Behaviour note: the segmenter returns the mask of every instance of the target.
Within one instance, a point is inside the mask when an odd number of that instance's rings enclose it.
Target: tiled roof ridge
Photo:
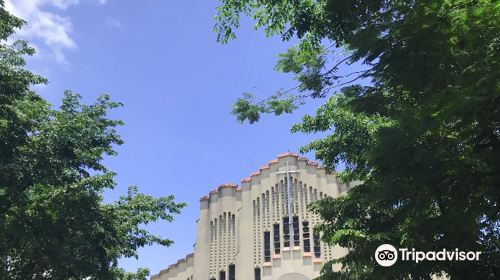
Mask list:
[[[297,158],[297,160],[301,161],[305,161],[308,166],[314,166],[319,169],[324,168],[320,164],[314,161],[310,161],[308,158],[299,156],[298,153],[286,152],[280,154],[274,159],[270,160],[266,165],[262,166],[256,171],[250,174],[250,176],[245,178],[241,180],[241,183],[245,183],[251,181],[253,177],[259,176],[263,170],[270,169],[270,166],[278,163],[280,159],[289,156]],[[233,183],[227,183],[219,185],[216,189],[209,192],[209,194],[201,197],[200,201],[208,200],[210,195],[210,194],[217,193],[220,189],[225,188],[232,188],[239,192],[241,190],[239,186]]]
[[[194,257],[194,253],[189,253],[191,254],[188,254],[183,258],[180,259],[174,264],[169,265],[166,269],[162,269],[158,274],[154,275],[151,276],[151,279],[158,279],[162,273],[163,274],[168,273],[170,270],[176,268],[181,264],[188,261],[188,259]]]
[[[314,166],[318,168],[318,169],[322,169],[323,167],[318,163],[314,161],[310,161],[308,158],[299,156],[298,154],[290,152],[284,152],[286,153],[279,154],[276,159],[271,160],[265,165],[263,166],[258,170],[250,174],[250,176],[245,178],[241,181],[242,183],[249,182],[251,181],[253,177],[259,176],[263,170],[270,169],[270,165],[278,163],[279,159],[289,156],[295,157],[300,161],[305,161],[307,165]]]
[[[237,191],[240,191],[240,189],[238,185],[234,183],[228,182],[229,183],[224,183],[220,185],[215,189],[209,192],[209,194],[201,197],[200,200],[200,201],[207,200],[209,199],[209,195],[215,193],[219,192],[220,190],[225,188],[229,188],[233,189]]]

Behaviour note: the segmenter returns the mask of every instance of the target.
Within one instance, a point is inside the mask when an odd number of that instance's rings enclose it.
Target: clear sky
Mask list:
[[[238,32],[238,39],[226,45],[218,44],[213,30],[216,0],[176,1],[166,0],[7,0],[7,8],[30,22],[20,33],[37,47],[39,53],[29,60],[29,68],[48,78],[50,82],[47,86],[36,87],[37,91],[57,106],[65,88],[80,93],[89,104],[101,93],[108,93],[113,100],[125,103],[123,107],[112,112],[111,116],[126,121],[119,131],[126,143],[118,148],[119,156],[105,159],[106,166],[117,173],[118,188],[105,194],[106,201],[112,201],[125,192],[128,185],[137,185],[142,192],[156,196],[174,194],[178,202],[185,202],[189,204],[172,224],[163,222],[147,226],[151,231],[174,240],[175,244],[169,248],[155,246],[141,249],[139,260],[127,259],[120,262],[121,266],[132,272],[138,267],[149,267],[153,275],[192,251],[195,240],[195,222],[198,217],[199,198],[222,183],[233,182],[239,184],[241,180],[279,154],[288,150],[295,152],[315,136],[289,133],[291,125],[298,122],[304,113],[313,113],[320,101],[308,104],[295,114],[278,117],[265,117],[255,125],[239,124],[230,113],[232,104],[243,91],[251,91],[263,98],[280,88],[289,88],[296,85],[290,76],[274,72],[273,67],[279,53],[285,51],[292,43],[282,43],[279,38],[266,39],[262,31],[254,31],[250,22],[245,22]]]

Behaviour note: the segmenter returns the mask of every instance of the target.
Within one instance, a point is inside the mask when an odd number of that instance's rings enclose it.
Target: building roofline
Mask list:
[[[250,174],[250,176],[245,178],[241,180],[241,183],[245,183],[250,182],[253,178],[258,176],[261,175],[262,171],[265,170],[270,169],[270,166],[278,163],[280,159],[287,157],[295,157],[298,161],[302,161],[306,162],[306,165],[318,167],[316,168],[321,169],[325,168],[318,163],[314,161],[310,161],[308,158],[299,156],[298,154],[289,152],[285,152],[287,153],[282,153],[278,155],[275,159],[271,160],[265,165],[263,166],[258,170]]]
[[[316,167],[317,169],[321,169],[325,168],[317,162],[309,160],[308,158],[299,156],[298,153],[286,152],[280,154],[275,158],[271,160],[265,165],[261,166],[257,171],[251,173],[250,176],[246,177],[241,180],[241,183],[246,183],[251,182],[253,178],[261,175],[262,171],[270,169],[271,165],[279,163],[280,159],[287,157],[295,157],[297,161],[302,161],[306,163],[306,165]],[[211,191],[206,195],[200,197],[199,202],[209,200],[210,195],[213,194],[218,193],[221,189],[226,188],[231,188],[241,192],[241,188],[237,184],[231,183],[225,183],[220,185],[215,189]]]
[[[204,196],[200,197],[200,201],[203,201],[208,200],[210,195],[218,193],[219,191],[226,188],[233,189],[236,191],[240,191],[240,189],[238,185],[234,183],[226,183],[219,185],[217,188],[209,192],[209,194]]]
[[[151,276],[150,279],[152,280],[156,279],[159,279],[162,273],[163,274],[167,273],[172,269],[176,268],[181,264],[187,262],[189,259],[194,257],[194,253],[191,253],[180,259],[174,264],[169,265],[168,268],[160,270],[161,271],[157,274]]]

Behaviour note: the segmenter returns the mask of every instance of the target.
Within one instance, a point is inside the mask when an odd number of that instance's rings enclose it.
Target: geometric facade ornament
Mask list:
[[[307,210],[307,205],[327,196],[336,197],[340,196],[357,183],[340,183],[335,174],[328,173],[316,163],[292,153],[284,153],[243,180],[240,187],[234,184],[223,184],[200,199],[200,215],[196,226],[196,241],[193,253],[150,278],[156,280],[270,280],[307,280],[317,277],[325,262],[334,258],[339,258],[347,253],[346,249],[336,246],[328,246],[321,241],[319,234],[313,229],[320,221],[319,216]]]

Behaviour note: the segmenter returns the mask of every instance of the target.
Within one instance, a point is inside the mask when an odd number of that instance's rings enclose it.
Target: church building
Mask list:
[[[153,280],[299,280],[310,280],[318,276],[324,263],[331,259],[340,257],[346,254],[346,249],[336,246],[329,246],[320,241],[320,234],[314,231],[314,227],[320,222],[319,216],[307,210],[307,205],[327,196],[337,197],[348,190],[352,185],[340,182],[334,174],[329,173],[317,163],[292,153],[284,153],[243,180],[240,187],[234,184],[223,184],[200,199],[200,212],[196,227],[196,240],[194,251],[151,278]]]

